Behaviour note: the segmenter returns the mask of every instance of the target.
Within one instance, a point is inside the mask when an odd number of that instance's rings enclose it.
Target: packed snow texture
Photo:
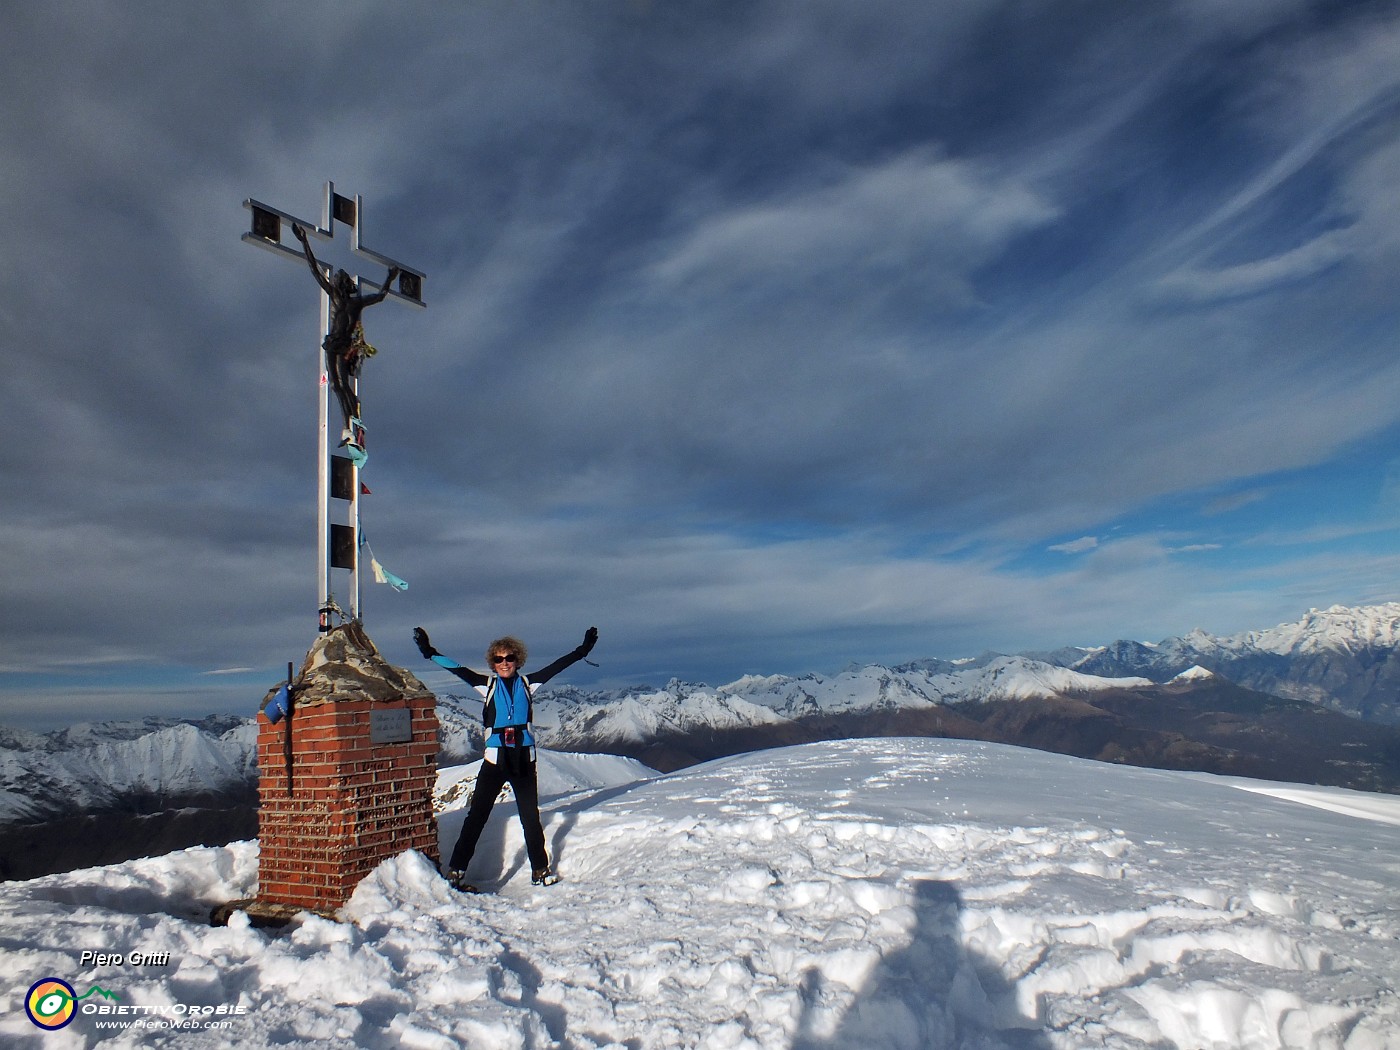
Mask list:
[[[408,852],[385,862],[358,887],[339,923],[307,915],[283,931],[256,930],[240,912],[225,929],[205,924],[210,906],[254,893],[257,844],[244,842],[0,886],[0,1043],[14,1047],[144,1046],[203,1047],[628,1048],[742,1050],[1073,1048],[1394,1050],[1400,1035],[1400,798],[1113,766],[993,744],[923,738],[829,742],[738,756],[650,779],[634,765],[542,753],[542,781],[585,777],[588,788],[544,803],[545,828],[563,883],[532,888],[513,805],[498,805],[470,873],[488,893],[464,897],[450,890],[423,856]],[[119,994],[118,1005],[243,1009],[223,1030],[97,1029],[102,1014],[81,1014],[58,1032],[41,1032],[25,1016],[27,990],[46,976]],[[80,951],[169,953],[168,965],[79,966]],[[459,807],[441,815],[443,848],[450,848],[463,818]],[[445,796],[462,774],[454,771],[439,786]]]

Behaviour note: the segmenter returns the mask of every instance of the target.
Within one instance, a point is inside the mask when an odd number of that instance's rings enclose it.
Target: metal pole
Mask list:
[[[320,298],[322,340],[318,345],[318,375],[317,506],[318,582],[317,607],[319,611],[319,629],[323,632],[330,629],[330,524],[329,517],[330,457],[328,445],[329,425],[329,376],[323,342],[330,332],[330,296],[322,290]]]
[[[361,538],[359,517],[360,503],[360,490],[359,467],[352,463],[351,474],[351,495],[348,508],[348,522],[355,540],[351,573],[349,601],[349,616],[353,621],[361,618],[360,598],[361,600],[360,558]],[[358,376],[352,380],[352,393],[358,403]]]

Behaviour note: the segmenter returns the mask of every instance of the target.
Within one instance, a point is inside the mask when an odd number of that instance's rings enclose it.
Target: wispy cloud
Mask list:
[[[973,162],[948,158],[921,148],[877,166],[843,172],[832,184],[799,191],[782,199],[741,206],[709,216],[683,238],[653,269],[657,277],[672,287],[702,281],[730,294],[791,295],[818,282],[840,281],[868,291],[871,285],[915,282],[932,302],[961,307],[971,301],[970,274],[1005,249],[1011,238],[1054,219],[1058,210],[1029,187],[1020,185]]]
[[[1080,553],[1094,549],[1099,546],[1099,539],[1094,536],[1086,536],[1076,540],[1050,546],[1048,550],[1056,552],[1070,554]]]
[[[1203,509],[1203,513],[1209,516],[1213,516],[1231,513],[1270,498],[1271,490],[1265,487],[1258,487],[1235,493],[1224,495],[1211,500]]]
[[[1161,279],[1157,287],[1163,295],[1203,303],[1262,293],[1308,279],[1345,260],[1351,253],[1351,243],[1355,240],[1347,230],[1326,233],[1301,246],[1266,259],[1212,269],[1191,268],[1179,270]]]

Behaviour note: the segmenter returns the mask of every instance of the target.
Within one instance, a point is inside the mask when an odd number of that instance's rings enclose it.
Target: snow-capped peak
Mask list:
[[[1217,677],[1214,673],[1198,665],[1194,665],[1173,677],[1172,681],[1185,682],[1206,680]]]
[[[1137,677],[1107,678],[1082,673],[1071,669],[1017,656],[1000,657],[978,670],[946,676],[950,694],[959,693],[969,699],[993,700],[1014,699],[1040,699],[1077,693],[1146,686],[1153,684],[1149,679]]]
[[[1374,648],[1393,648],[1400,644],[1400,603],[1393,602],[1373,606],[1353,607],[1334,605],[1324,610],[1312,609],[1298,621],[1216,640],[1227,648],[1248,648],[1279,654],[1297,654],[1330,650],[1348,652]]]

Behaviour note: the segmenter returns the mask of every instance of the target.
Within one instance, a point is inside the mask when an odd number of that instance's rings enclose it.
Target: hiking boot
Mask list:
[[[535,869],[532,873],[532,883],[535,885],[546,886],[550,886],[559,882],[559,876],[549,868]]]
[[[446,876],[446,880],[451,887],[459,892],[470,893],[475,893],[479,892],[478,888],[467,881],[465,872],[458,870],[450,870]]]

